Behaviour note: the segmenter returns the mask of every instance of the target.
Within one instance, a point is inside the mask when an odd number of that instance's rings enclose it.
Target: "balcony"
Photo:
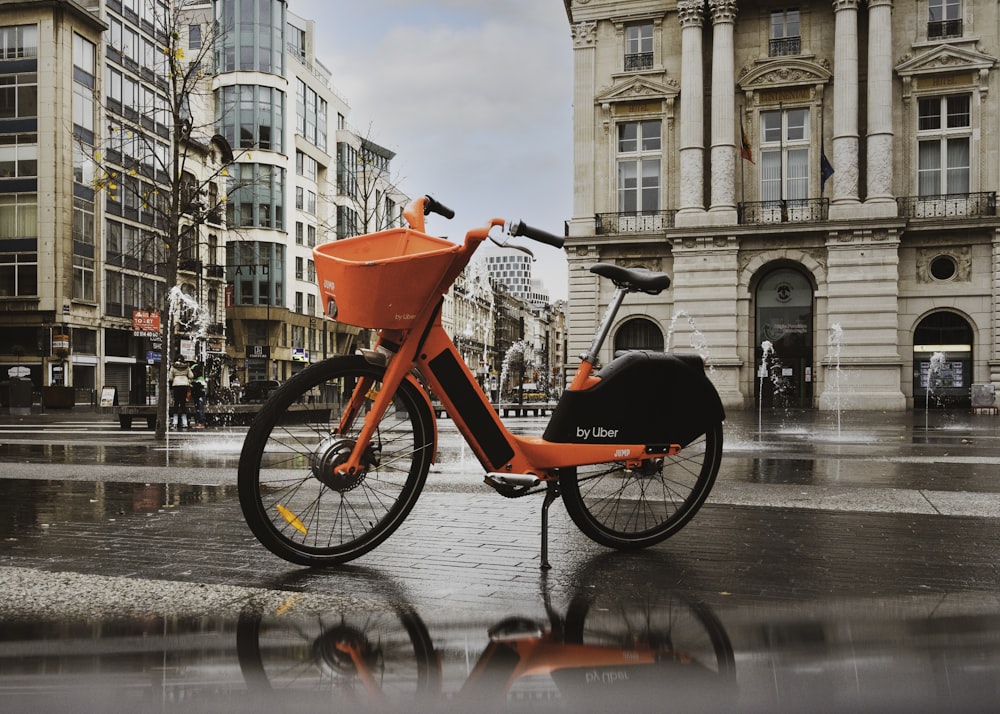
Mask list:
[[[652,52],[645,52],[641,53],[626,54],[624,57],[624,71],[634,71],[648,70],[653,68],[654,57]]]
[[[739,204],[738,211],[740,224],[758,225],[780,223],[793,223],[819,221],[827,220],[829,212],[829,200],[825,198],[813,198],[811,199],[790,199],[754,202],[746,202]]]
[[[770,39],[769,43],[768,54],[769,57],[776,57],[796,55],[801,54],[801,36]]]
[[[206,277],[220,279],[225,277],[225,266],[214,264],[210,264],[206,266]]]
[[[934,21],[928,23],[927,28],[927,35],[929,40],[949,38],[962,36],[963,28],[963,24],[961,19]]]
[[[674,227],[676,210],[666,210],[662,211],[652,211],[617,213],[603,213],[595,215],[595,228],[596,234],[612,235],[616,234],[661,232]]]
[[[906,218],[915,219],[950,218],[979,218],[996,216],[996,192],[975,192],[977,193],[949,194],[904,197],[896,198],[900,215]]]

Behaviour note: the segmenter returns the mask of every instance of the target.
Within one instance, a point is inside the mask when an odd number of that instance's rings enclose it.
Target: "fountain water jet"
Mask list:
[[[838,440],[841,436],[841,414],[842,410],[841,397],[841,351],[843,335],[843,329],[839,323],[831,324],[829,337],[830,353],[834,367],[834,386],[836,398],[835,403],[837,418],[837,428]]]

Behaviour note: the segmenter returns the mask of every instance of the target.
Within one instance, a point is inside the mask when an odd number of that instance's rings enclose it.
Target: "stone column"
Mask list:
[[[858,66],[858,12],[859,0],[834,0],[835,22],[834,99],[833,166],[836,172],[833,176],[834,193],[830,209],[830,219],[858,217],[859,191]]]
[[[699,213],[704,211],[704,137],[702,27],[704,12],[704,0],[678,0],[677,9],[681,28],[681,102],[679,142],[680,158],[680,199],[678,219],[682,221],[685,213]]]
[[[567,311],[567,330],[569,354],[574,356],[583,353],[587,349],[599,312],[598,297],[600,293],[596,278],[585,269],[600,258],[592,244],[595,233],[595,214],[597,209],[595,197],[595,146],[598,142],[596,108],[594,104],[596,77],[596,37],[597,23],[584,21],[571,26],[574,51],[574,120],[574,187],[572,215],[566,252],[569,264],[569,301]]]
[[[572,220],[570,226],[570,236],[585,236],[594,234],[595,194],[595,146],[597,142],[595,109],[593,99],[596,93],[595,83],[596,41],[597,22],[579,22],[571,27],[574,46],[574,166],[575,176]]]
[[[735,181],[737,153],[735,139],[735,91],[734,26],[737,13],[736,0],[709,0],[713,25],[713,45],[711,103],[711,156],[710,211],[713,215],[712,223],[735,224],[737,220],[735,197]]]
[[[897,216],[897,207],[893,194],[893,91],[892,74],[893,68],[892,45],[892,0],[868,0],[869,42],[868,48],[867,125],[867,170],[866,215]]]

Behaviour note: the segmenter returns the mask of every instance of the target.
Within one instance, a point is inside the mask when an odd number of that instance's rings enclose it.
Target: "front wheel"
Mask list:
[[[349,457],[366,413],[382,386],[383,369],[357,356],[330,359],[307,368],[276,390],[262,408],[246,435],[239,463],[238,491],[244,518],[256,538],[274,554],[299,565],[321,565],[341,563],[355,559],[381,544],[403,521],[412,508],[424,484],[433,456],[433,423],[427,401],[415,384],[404,380],[379,423],[364,457],[364,468],[355,474],[339,474],[335,468]],[[358,413],[342,432],[340,426],[344,409],[358,384],[365,394]]]
[[[658,543],[679,531],[695,514],[707,498],[718,472],[722,451],[722,422],[717,422],[675,456],[644,461],[638,468],[630,468],[623,462],[604,463],[564,470],[559,479],[560,489],[568,514],[580,530],[597,543],[619,549],[638,549]]]

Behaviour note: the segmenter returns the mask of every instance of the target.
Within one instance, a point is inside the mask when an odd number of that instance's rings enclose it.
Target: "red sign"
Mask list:
[[[161,332],[160,315],[158,311],[133,310],[133,335],[137,337],[159,337]]]

